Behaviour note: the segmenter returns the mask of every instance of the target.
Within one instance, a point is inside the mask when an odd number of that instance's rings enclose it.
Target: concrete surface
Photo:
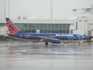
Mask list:
[[[23,42],[15,41],[13,42],[0,42],[0,70],[93,70],[93,43],[86,43],[82,45],[74,44],[51,44],[51,43],[47,46],[44,45],[44,43],[39,43]]]

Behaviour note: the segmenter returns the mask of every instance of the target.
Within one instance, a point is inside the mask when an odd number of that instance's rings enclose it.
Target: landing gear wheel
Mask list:
[[[45,42],[45,45],[48,45],[48,42]]]

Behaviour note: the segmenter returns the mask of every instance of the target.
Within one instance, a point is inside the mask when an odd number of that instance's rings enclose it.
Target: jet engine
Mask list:
[[[56,39],[52,40],[51,44],[52,43],[61,43],[60,39]]]

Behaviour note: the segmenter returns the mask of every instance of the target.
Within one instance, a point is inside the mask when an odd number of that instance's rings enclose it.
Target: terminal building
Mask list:
[[[60,19],[62,20],[54,19],[52,20],[48,19],[44,20],[40,19],[41,20],[37,19],[39,20],[25,19],[14,19],[10,18],[13,22],[14,23],[15,23],[20,30],[28,33],[69,33],[80,34],[88,36],[93,36],[93,19],[88,19],[88,17],[86,16],[77,16],[77,18],[72,20],[70,19]],[[3,35],[7,33],[8,32],[7,28],[5,24],[6,24],[6,20],[4,19],[0,19],[0,35]]]

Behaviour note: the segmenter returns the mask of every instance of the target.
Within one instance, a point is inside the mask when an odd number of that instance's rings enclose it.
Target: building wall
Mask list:
[[[86,16],[78,16],[77,19],[69,20],[29,20],[31,19],[27,20],[29,19],[24,20],[20,19],[11,19],[18,27],[20,30],[31,33],[39,32],[42,33],[72,33],[86,35],[88,36],[90,33],[93,37],[93,19],[88,19],[88,17]],[[2,26],[4,25],[5,22],[6,24],[5,19],[0,19],[0,26]],[[1,27],[0,28],[3,29]]]
[[[74,33],[78,33],[79,34],[86,35],[87,37],[88,33],[88,24],[89,26],[88,21],[88,17],[86,16],[78,16],[76,20],[74,20],[74,22],[72,26],[72,27],[69,28],[73,30],[73,34]],[[73,29],[73,28],[74,28],[75,29]]]
[[[41,33],[69,33],[69,28],[70,28],[71,20],[15,20],[15,19],[11,19],[17,26],[21,30],[25,32],[28,32],[28,33],[36,33],[37,31]],[[4,25],[4,23],[1,23],[1,25]],[[39,31],[38,30],[39,30]]]
[[[22,24],[16,23],[15,23],[19,29],[25,32],[32,33],[36,33],[37,29],[38,31],[39,29],[40,33],[69,33],[69,28],[70,24],[59,24],[57,23],[55,24],[51,23],[53,24],[48,23],[44,24],[40,23],[36,24],[38,23],[26,23],[24,24],[20,23]]]

